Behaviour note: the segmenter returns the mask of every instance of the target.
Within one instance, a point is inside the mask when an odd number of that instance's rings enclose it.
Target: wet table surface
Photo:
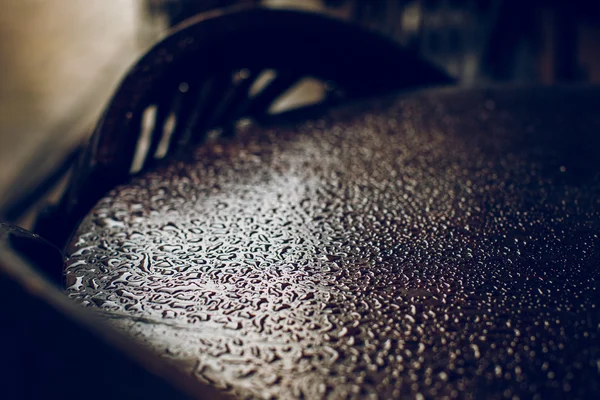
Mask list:
[[[81,225],[70,246],[66,275],[69,295],[78,303],[103,313],[112,324],[206,382],[241,397],[324,398],[407,396],[417,398],[590,398],[600,393],[600,132],[600,89],[566,88],[561,89],[433,90],[336,109],[321,118],[271,129],[249,128],[236,139],[215,142],[121,185],[100,201]]]

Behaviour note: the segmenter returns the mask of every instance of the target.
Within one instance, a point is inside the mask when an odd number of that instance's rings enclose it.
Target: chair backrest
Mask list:
[[[313,77],[325,83],[328,89],[321,103],[326,104],[397,90],[452,83],[448,76],[390,40],[351,24],[313,13],[255,7],[235,7],[203,14],[185,22],[171,34],[152,48],[132,69],[122,82],[104,113],[77,167],[61,204],[50,220],[53,242],[62,247],[73,228],[102,195],[134,173],[149,167],[159,160],[203,139],[209,130],[219,127],[230,133],[234,132],[235,122],[244,117],[259,121],[268,116],[268,110],[282,95],[304,77]],[[269,71],[273,78],[254,93],[257,81],[264,78],[264,71]],[[58,219],[65,229],[61,235],[55,231]],[[40,221],[38,232],[45,234],[43,226],[49,222]]]

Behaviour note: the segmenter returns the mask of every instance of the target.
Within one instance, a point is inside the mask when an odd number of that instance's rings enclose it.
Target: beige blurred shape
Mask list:
[[[144,45],[139,39],[139,0],[1,0],[0,8],[0,195],[11,189],[8,185],[23,166],[42,147],[50,152],[53,146],[66,146],[73,142],[78,134],[83,134],[98,116],[122,75],[141,52]]]

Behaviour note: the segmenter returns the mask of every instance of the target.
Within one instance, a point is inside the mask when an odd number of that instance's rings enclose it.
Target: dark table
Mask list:
[[[71,244],[66,274],[69,295],[77,302],[100,312],[115,326],[204,381],[241,397],[322,398],[362,397],[367,398],[592,398],[600,394],[600,95],[598,88],[567,87],[534,89],[432,90],[346,106],[307,121],[282,123],[271,128],[249,127],[235,139],[216,140],[119,186],[100,201],[79,228]]]

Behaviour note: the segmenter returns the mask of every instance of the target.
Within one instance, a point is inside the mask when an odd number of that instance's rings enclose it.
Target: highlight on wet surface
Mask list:
[[[600,390],[599,234],[600,218],[599,115],[590,110],[600,99],[600,90],[572,91],[433,91],[338,109],[319,119],[265,130],[251,126],[236,139],[220,139],[137,177],[107,194],[86,217],[70,245],[66,279],[70,298],[105,315],[109,322],[203,381],[242,398],[398,398],[584,398]]]

